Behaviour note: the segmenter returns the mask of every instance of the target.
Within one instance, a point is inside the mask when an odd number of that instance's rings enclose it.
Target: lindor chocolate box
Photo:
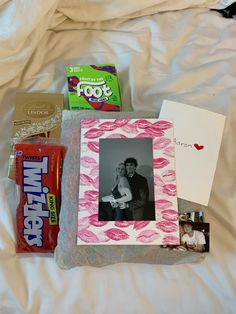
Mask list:
[[[11,179],[15,179],[14,161],[13,148],[13,142],[26,141],[35,137],[55,139],[56,140],[60,138],[61,126],[61,120],[62,112],[64,105],[64,95],[56,93],[55,94],[49,93],[30,93],[18,92],[16,95],[15,111],[14,112],[12,124],[12,140],[10,158],[9,162],[8,177]]]

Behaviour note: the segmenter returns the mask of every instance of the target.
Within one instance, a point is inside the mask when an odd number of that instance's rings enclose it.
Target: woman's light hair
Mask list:
[[[123,165],[125,170],[125,176],[126,174],[125,164],[122,162],[120,162],[117,166],[116,168],[116,172],[115,181],[117,184],[119,177],[117,173],[118,167],[121,165]]]
[[[125,164],[122,162],[121,162],[117,165],[116,170],[117,171],[119,166],[123,165],[125,168]]]

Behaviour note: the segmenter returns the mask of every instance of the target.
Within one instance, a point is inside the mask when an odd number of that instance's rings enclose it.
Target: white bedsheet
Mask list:
[[[191,1],[192,8],[183,9],[189,7],[189,1],[175,1],[175,7],[168,1],[91,1],[44,1],[34,0],[10,1],[2,0],[0,4],[0,275],[0,313],[118,313],[236,313],[236,165],[236,79],[236,21],[224,19],[216,12],[210,12],[207,7],[222,7],[234,1]],[[6,178],[12,115],[16,91],[63,92],[67,102],[67,89],[64,65],[102,63],[116,63],[119,74],[123,101],[125,110],[159,110],[163,99],[175,100],[228,115],[208,212],[205,219],[211,223],[211,252],[202,264],[169,266],[134,264],[120,264],[99,268],[84,267],[67,270],[61,270],[55,263],[52,255],[42,256],[30,256],[16,255],[14,250],[15,240],[15,210],[18,198],[14,184]]]

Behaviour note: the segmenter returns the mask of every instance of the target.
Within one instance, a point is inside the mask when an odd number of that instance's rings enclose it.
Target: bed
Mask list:
[[[0,313],[6,314],[37,313],[179,313],[236,313],[236,184],[236,148],[235,144],[236,122],[236,23],[234,19],[227,19],[209,8],[222,9],[234,1],[187,1],[183,0],[171,1],[150,0],[146,1],[99,1],[51,0],[12,1],[0,0],[0,192]],[[100,268],[85,266],[65,270],[58,267],[52,254],[42,255],[20,255],[15,253],[16,232],[15,211],[18,200],[16,186],[7,176],[12,117],[17,91],[32,92],[64,93],[66,106],[68,102],[65,66],[68,65],[114,63],[118,71],[124,111],[143,111],[158,112],[164,99],[181,102],[227,115],[225,128],[206,219],[211,225],[211,250],[203,262],[178,265],[154,265],[130,263],[115,264]]]

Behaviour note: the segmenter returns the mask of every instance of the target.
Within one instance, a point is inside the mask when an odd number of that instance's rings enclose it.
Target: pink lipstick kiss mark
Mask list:
[[[165,236],[163,239],[162,243],[165,245],[179,245],[180,243],[179,238],[175,236],[171,236],[172,235],[168,236]]]
[[[79,211],[85,211],[89,210],[89,209],[93,204],[93,203],[89,201],[84,199],[80,199],[79,202]]]
[[[119,228],[125,228],[131,226],[129,225],[133,225],[133,221],[115,221],[115,226]]]
[[[171,128],[173,125],[174,124],[168,121],[160,120],[156,122],[153,124],[153,128],[154,127],[161,130],[165,130]]]
[[[162,178],[167,182],[171,182],[176,180],[176,175],[174,170],[166,170],[168,171],[164,171],[162,174]]]
[[[169,221],[174,221],[178,220],[178,214],[175,210],[169,209],[162,211],[162,218]]]
[[[90,201],[97,201],[98,199],[99,193],[97,191],[91,190],[87,190],[89,191],[85,191],[84,196],[85,194],[85,198],[86,198]]]
[[[164,183],[158,175],[154,175],[154,186],[155,194],[159,195],[163,194],[163,188],[162,188],[164,184]]]
[[[167,184],[163,186],[162,189],[163,193],[164,193],[170,196],[175,196],[176,194],[176,185],[172,184]]]
[[[85,174],[80,174],[80,184],[83,186],[87,186],[94,185],[94,180],[92,178]]]
[[[89,200],[85,198],[82,198],[82,196],[79,200],[79,204],[84,204],[88,202]]]
[[[90,141],[87,145],[90,150],[96,153],[99,153],[99,143]]]
[[[110,228],[112,229],[109,229],[103,232],[111,239],[117,241],[124,240],[129,238],[129,236],[125,231],[114,228]]]
[[[163,154],[167,155],[169,157],[173,158],[175,155],[175,150],[173,146],[170,146],[166,148],[165,149],[163,152]]]
[[[85,157],[81,157],[80,162],[82,166],[83,167],[88,168],[92,168],[97,166],[98,165],[96,160],[95,159],[90,157],[84,156]]]
[[[135,120],[134,124],[137,128],[144,129],[148,128],[146,127],[151,127],[152,125],[152,123],[147,120],[141,119],[136,121]]]
[[[152,134],[145,132],[141,133],[139,133],[139,134],[134,137],[136,138],[151,138],[154,136]]]
[[[117,127],[118,129],[118,126],[112,122],[104,122],[98,126],[100,129],[100,130],[105,131],[112,131],[116,129]]]
[[[79,200],[78,211],[87,211],[91,214],[97,213],[98,211],[98,206],[97,202],[93,202],[88,200],[84,198],[80,198]]]
[[[78,230],[85,229],[89,227],[90,223],[90,222],[88,217],[82,217],[84,218],[80,218],[78,221]]]
[[[157,158],[153,160],[153,165],[155,169],[158,169],[163,168],[169,164],[169,161],[165,158],[159,157],[161,158]]]
[[[101,137],[104,133],[102,130],[95,128],[93,128],[91,129],[84,134],[85,139],[86,138],[88,138],[92,139]]]
[[[85,120],[82,120],[81,123],[81,127],[86,128],[90,128],[97,124],[98,124],[99,120],[95,119],[89,119]]]
[[[156,201],[155,202],[155,207],[157,207],[157,209],[163,210],[169,208],[173,205],[173,203],[164,199]]]
[[[164,185],[164,183],[160,176],[155,174],[154,177],[154,184],[160,186]]]
[[[157,239],[160,235],[159,233],[153,230],[145,230],[141,232],[140,232],[136,239],[137,239],[137,241],[144,243],[150,243]]]
[[[145,131],[146,132],[152,135],[152,137],[161,137],[165,135],[163,134],[165,134],[163,130],[158,129],[153,126],[146,128]]]
[[[96,203],[91,203],[89,207],[88,208],[88,209],[89,214],[93,215],[91,214],[97,214],[98,212],[98,204]]]
[[[95,177],[99,175],[99,168],[100,167],[96,166],[92,168],[89,174],[91,177]]]
[[[116,119],[115,118],[114,123],[117,127],[121,127],[127,124],[129,120],[127,119]]]
[[[93,181],[92,185],[93,185],[95,189],[98,189],[99,185],[99,179],[97,176]]]
[[[204,147],[204,145],[194,144],[194,147],[198,150],[202,150]]]
[[[163,191],[161,186],[159,186],[155,185],[154,188],[155,194],[159,197],[161,195],[163,195]]]
[[[101,243],[105,243],[109,241],[110,239],[110,238],[106,236],[103,232],[99,232],[101,233],[98,233],[99,242]]]
[[[138,230],[143,228],[147,226],[150,222],[148,221],[135,221],[133,228],[134,230]]]
[[[139,131],[138,130],[135,125],[131,124],[132,123],[128,123],[120,128],[122,129],[122,130],[127,133],[135,134]]]
[[[156,149],[163,149],[171,143],[171,139],[166,138],[164,137],[160,137],[162,138],[158,138],[153,141],[153,148]]]
[[[105,221],[99,221],[98,218],[98,214],[94,214],[88,217],[89,219],[90,224],[97,227],[101,227],[107,224],[109,222]]]
[[[113,134],[112,134],[106,137],[107,138],[126,138],[126,136],[122,134],[115,133]]]
[[[98,237],[91,231],[86,229],[81,229],[83,230],[78,231],[78,236],[83,242],[90,243],[98,243],[100,242]]]
[[[165,232],[168,233],[176,231],[178,228],[178,226],[174,223],[170,221],[163,221],[156,223],[156,227],[159,229],[160,229]]]

